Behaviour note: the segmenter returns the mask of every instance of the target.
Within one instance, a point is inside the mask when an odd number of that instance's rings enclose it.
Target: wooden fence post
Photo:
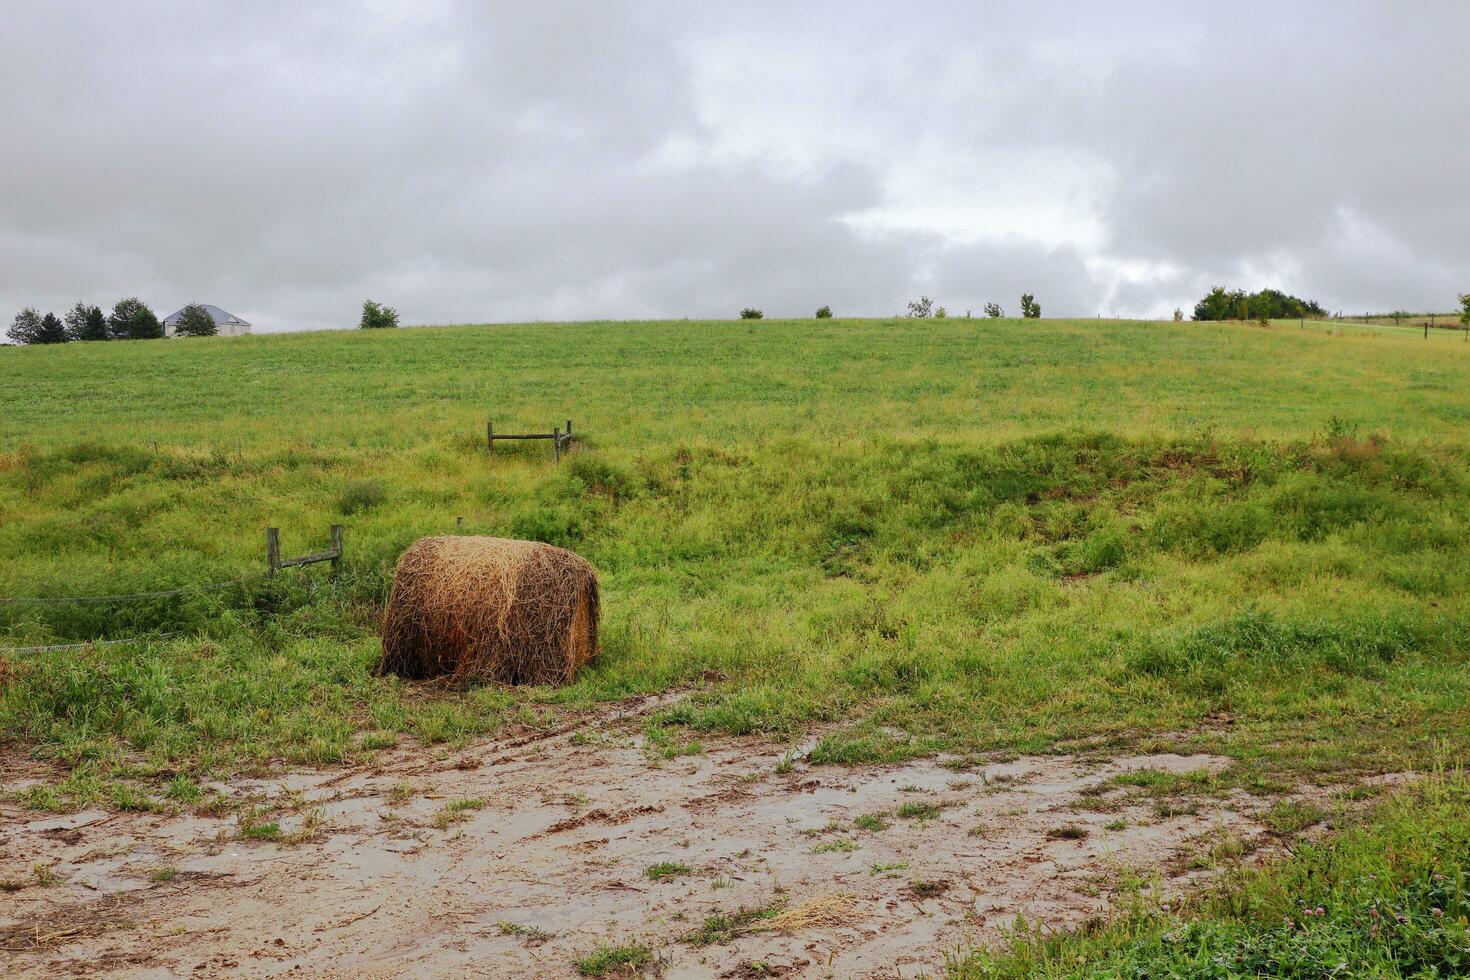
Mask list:
[[[559,464],[561,453],[561,436],[559,427],[554,427],[553,432],[553,439],[555,450],[555,460]]]
[[[281,564],[279,529],[274,527],[268,527],[267,532],[268,560],[270,574],[274,574],[280,570]]]
[[[494,439],[493,428],[493,422],[487,421],[487,455],[493,454],[493,443]]]
[[[331,559],[332,573],[334,574],[338,571],[340,562],[343,556],[343,525],[333,523],[330,527],[331,537],[331,547],[334,555]]]

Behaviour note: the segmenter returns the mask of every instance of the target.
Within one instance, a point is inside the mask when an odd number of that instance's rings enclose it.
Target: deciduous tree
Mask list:
[[[28,344],[39,343],[42,330],[42,316],[36,309],[27,307],[16,314],[11,327],[6,331],[9,339],[18,344]]]
[[[195,303],[187,304],[181,311],[179,320],[175,327],[175,335],[200,337],[217,335],[218,327],[213,317],[203,305]]]
[[[382,305],[369,299],[364,301],[360,325],[360,329],[374,329],[395,328],[399,326],[398,314],[395,309]]]

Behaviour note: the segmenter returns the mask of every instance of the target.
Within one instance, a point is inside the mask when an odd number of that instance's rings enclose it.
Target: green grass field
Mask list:
[[[0,645],[14,647],[113,637],[166,637],[90,650],[5,656],[0,738],[60,768],[52,784],[27,792],[32,806],[60,809],[101,801],[128,808],[188,799],[202,776],[360,758],[407,735],[428,742],[461,739],[514,721],[541,725],[565,707],[685,686],[695,693],[654,720],[660,738],[748,732],[793,739],[816,722],[832,725],[811,760],[848,764],[935,752],[1044,751],[1087,745],[1211,749],[1239,760],[1228,778],[1248,788],[1301,779],[1329,782],[1463,758],[1470,726],[1470,399],[1470,347],[1460,336],[1220,324],[955,319],[533,324],[0,350],[0,597],[75,596],[187,587],[182,595],[116,603],[0,604]],[[601,569],[605,607],[603,654],[571,688],[446,690],[373,677],[376,619],[397,554],[419,535],[455,531],[535,538],[577,549]],[[280,526],[288,554],[320,549],[333,522],[346,525],[347,561],[333,580],[321,565],[263,580],[266,526]],[[571,417],[581,440],[559,467],[545,442],[483,452],[483,429],[545,431]],[[1463,792],[1442,805],[1463,821]]]

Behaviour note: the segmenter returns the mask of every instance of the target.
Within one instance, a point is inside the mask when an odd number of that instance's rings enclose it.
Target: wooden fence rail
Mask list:
[[[554,427],[551,433],[515,434],[495,433],[492,421],[487,421],[486,429],[487,455],[493,454],[493,446],[496,441],[513,440],[550,440],[554,443],[555,456],[558,463],[563,452],[569,451],[573,436],[572,419],[567,419],[564,433],[560,427]]]
[[[331,562],[335,573],[343,553],[343,525],[334,524],[330,526],[331,546],[328,550],[287,559],[281,557],[279,528],[267,527],[267,539],[268,561],[271,574],[288,567],[301,566],[321,562]]]

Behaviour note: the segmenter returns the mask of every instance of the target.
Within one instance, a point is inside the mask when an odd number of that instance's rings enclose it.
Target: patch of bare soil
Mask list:
[[[656,950],[665,977],[912,976],[940,971],[947,951],[991,939],[1018,915],[1050,927],[1066,927],[1106,911],[1121,870],[1157,871],[1173,889],[1205,874],[1183,857],[1224,832],[1257,844],[1269,838],[1258,818],[1266,803],[1244,795],[1194,798],[1195,812],[1168,815],[1107,785],[1118,773],[1145,768],[1179,771],[1222,768],[1227,760],[1208,755],[1026,757],[957,771],[937,760],[867,768],[781,766],[785,748],[743,739],[716,742],[697,755],[661,761],[618,724],[539,738],[489,739],[455,753],[396,750],[370,767],[237,782],[219,788],[264,807],[251,819],[88,812],[43,818],[6,803],[0,810],[0,879],[19,889],[0,896],[0,958],[8,975],[218,976],[573,976],[577,959],[600,944],[644,943]]]

